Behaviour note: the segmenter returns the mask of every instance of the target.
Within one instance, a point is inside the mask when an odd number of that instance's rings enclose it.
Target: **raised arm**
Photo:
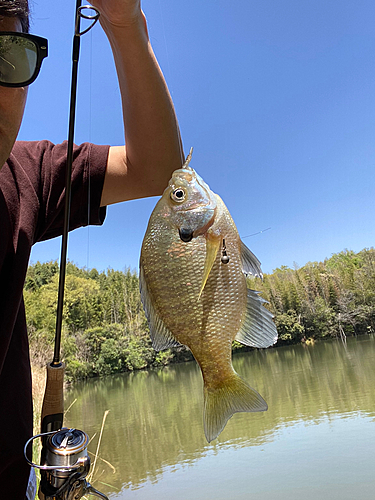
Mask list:
[[[180,167],[183,162],[183,154],[178,125],[170,95],[162,73],[154,55],[148,36],[146,20],[141,8],[139,0],[92,0],[92,4],[101,11],[100,22],[111,44],[118,76],[122,100],[125,135],[125,146],[111,147],[109,155],[101,202],[104,205],[132,199],[162,194],[174,170]]]

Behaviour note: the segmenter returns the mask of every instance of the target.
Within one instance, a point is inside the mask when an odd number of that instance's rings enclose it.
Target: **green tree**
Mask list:
[[[305,329],[301,322],[301,317],[297,315],[296,311],[290,310],[285,313],[276,316],[276,320],[275,321],[278,332],[279,338],[281,342],[288,344],[300,342],[303,337],[305,333]]]

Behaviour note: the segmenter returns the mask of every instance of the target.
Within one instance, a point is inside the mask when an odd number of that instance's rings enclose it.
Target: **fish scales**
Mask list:
[[[147,277],[149,293],[158,299],[154,304],[155,309],[171,332],[176,332],[175,337],[181,344],[188,345],[203,370],[208,363],[222,365],[223,352],[227,361],[235,335],[239,329],[246,309],[246,283],[241,266],[236,235],[228,233],[234,229],[227,222],[224,227],[224,216],[214,223],[226,228],[226,245],[232,257],[228,265],[223,266],[218,253],[200,300],[198,298],[204,265],[206,249],[205,236],[198,236],[195,242],[183,243],[176,233],[164,228],[169,237],[164,239],[164,246],[156,245],[157,235],[151,230],[145,241],[143,256],[145,263],[144,270]],[[156,213],[151,225],[159,231],[163,225],[163,216]]]
[[[262,305],[262,301],[255,292],[249,297],[242,262],[248,260],[252,269],[257,269],[260,264],[240,240],[236,227],[225,205],[219,196],[213,193],[195,171],[188,166],[188,162],[173,174],[171,181],[152,213],[142,246],[140,264],[141,294],[154,346],[159,350],[179,343],[188,346],[202,370],[205,396],[204,423],[207,441],[211,441],[219,434],[232,414],[238,411],[259,411],[267,409],[267,405],[261,396],[238,376],[233,369],[231,356],[233,339],[249,324],[253,324],[253,334],[241,333],[240,341],[251,345],[252,338],[263,324],[267,327],[259,340],[259,334],[254,342],[265,346],[274,343],[277,335],[271,316]],[[224,247],[230,261],[225,265],[222,260]],[[240,257],[245,248],[248,252],[245,259]],[[255,317],[249,319],[249,309]]]

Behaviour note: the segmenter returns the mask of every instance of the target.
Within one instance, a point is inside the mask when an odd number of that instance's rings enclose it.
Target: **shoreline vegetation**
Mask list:
[[[187,361],[193,359],[189,350],[184,347],[155,352],[152,347],[147,323],[140,300],[138,275],[128,269],[123,272],[110,269],[104,272],[80,268],[70,262],[67,266],[66,286],[62,338],[62,357],[66,364],[66,378],[68,382],[94,377]],[[371,248],[355,253],[348,250],[335,254],[323,262],[311,262],[300,268],[291,268],[283,266],[264,276],[263,282],[257,278],[248,278],[248,287],[259,291],[268,302],[266,306],[274,314],[279,336],[276,346],[301,343],[312,343],[317,340],[375,332],[375,250]],[[44,367],[53,358],[53,349],[58,283],[58,263],[54,262],[38,263],[29,266],[24,289],[25,304],[34,382],[34,401],[39,401],[39,393],[43,391]],[[233,345],[233,351],[251,350],[235,341]]]

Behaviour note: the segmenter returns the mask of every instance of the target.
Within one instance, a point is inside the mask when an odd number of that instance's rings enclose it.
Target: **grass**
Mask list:
[[[33,435],[40,434],[41,416],[41,412],[45,388],[46,378],[46,369],[35,365],[32,365],[32,388],[33,404],[34,414],[33,431]],[[41,447],[41,440],[36,438],[33,442],[32,454],[33,453],[32,459],[34,463],[39,463],[40,459]],[[36,469],[36,473],[38,486],[39,489],[40,473],[38,469]],[[35,498],[38,500],[38,494]]]

